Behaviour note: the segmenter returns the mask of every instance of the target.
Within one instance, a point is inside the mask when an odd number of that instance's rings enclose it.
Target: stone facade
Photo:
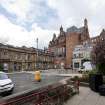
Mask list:
[[[55,68],[64,68],[65,64],[66,54],[66,34],[63,30],[62,25],[60,28],[60,32],[57,38],[55,33],[53,36],[52,42],[51,40],[49,43],[49,48],[50,52],[53,52],[54,54],[54,60]]]
[[[36,68],[39,69],[43,70],[46,69],[53,69],[54,67],[54,57],[53,53],[50,53],[50,52],[46,50],[40,50],[42,49],[38,50],[38,56],[36,58]]]
[[[16,47],[12,47],[14,46],[0,44],[0,64],[2,64],[4,69],[2,69],[8,72],[9,71],[19,71],[23,70],[21,71],[28,70],[34,70],[35,68],[35,64],[36,54],[32,48],[20,47],[22,48]]]
[[[73,50],[76,45],[81,44],[85,41],[90,39],[89,34],[88,27],[88,23],[86,18],[84,21],[84,26],[79,28],[75,27],[77,26],[73,26],[69,28],[68,28],[66,32],[64,32],[62,26],[60,29],[60,33],[57,38],[55,34],[54,35],[52,41],[49,42],[49,49],[56,54],[53,54],[55,55],[55,63],[56,61],[55,65],[59,65],[58,66],[60,69],[62,64],[63,64],[65,68],[71,68],[72,66],[72,60]],[[64,51],[63,62],[62,60],[62,56],[58,56],[60,55],[55,53],[57,52],[55,51],[58,51],[59,48],[63,48],[63,46],[65,50]],[[60,42],[60,39],[62,43],[58,43]],[[62,53],[63,55],[63,52]]]
[[[95,37],[93,37],[86,41],[92,44],[94,46],[101,41],[105,40],[105,30],[103,29],[100,34],[101,35],[99,35]]]
[[[87,61],[90,61],[91,63],[91,54],[93,47],[90,43],[85,43],[82,45],[76,45],[73,51],[73,56],[72,60],[73,64],[73,69],[77,69],[77,70],[81,68],[82,66],[83,68],[83,63]]]
[[[96,45],[98,45],[98,43],[105,40],[105,30],[103,29],[101,33],[99,33],[101,34],[95,37],[93,37],[83,42],[84,43],[80,45],[76,45],[74,48],[73,53],[73,60],[72,58],[73,65],[73,69],[78,69],[83,66],[82,64],[87,60],[91,62],[91,57],[94,53],[93,50]],[[92,65],[93,67],[96,65]]]
[[[41,51],[43,50],[38,50],[38,56],[37,54],[37,50],[34,48],[28,48],[24,46],[25,47],[15,47],[13,46],[0,44],[0,63],[3,67],[3,70],[7,72],[12,71],[20,71],[29,70],[27,71],[31,70],[42,69],[49,68],[53,68],[53,57],[54,59],[53,55],[47,52]],[[37,62],[39,66],[38,67],[36,66],[37,64]],[[49,65],[49,67],[46,67],[46,65]]]

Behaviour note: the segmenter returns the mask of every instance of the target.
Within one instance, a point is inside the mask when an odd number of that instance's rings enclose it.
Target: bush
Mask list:
[[[3,66],[4,65],[0,64],[0,71],[3,71]]]
[[[105,85],[105,76],[103,76],[103,82]]]
[[[88,72],[83,72],[82,77],[80,79],[81,82],[85,82],[88,83],[89,81],[89,75],[92,74],[97,74],[97,70],[95,69],[93,70],[92,70]]]
[[[85,83],[89,82],[89,72],[83,72],[82,75],[82,77],[80,77],[80,81],[83,82],[87,82]]]
[[[98,72],[98,70],[97,69],[93,69],[91,72],[90,70],[88,74],[97,74]]]
[[[97,74],[98,72],[98,70],[96,69],[93,70],[88,72],[84,72],[82,73],[82,77],[74,76],[75,77],[70,79],[73,81],[75,81],[77,79],[81,80],[80,81],[80,82],[84,82],[89,83],[89,75],[92,74]],[[105,82],[105,75],[104,77],[104,84]]]
[[[105,75],[105,63],[101,63],[96,65],[96,69],[98,70],[98,73]]]
[[[74,80],[78,80],[80,78],[78,76],[74,76]]]
[[[98,43],[97,41],[97,44],[93,47],[92,56],[92,63],[96,65],[96,70],[97,68],[98,73],[105,75],[105,39],[104,37],[102,41],[101,38]],[[105,30],[103,30],[104,31],[105,33]]]
[[[90,83],[89,82],[89,77],[80,77],[80,82]]]
[[[81,76],[83,77],[74,76],[74,77],[70,79],[73,81],[77,80],[77,78],[80,82],[84,82],[88,83],[89,81],[89,75],[85,73]]]

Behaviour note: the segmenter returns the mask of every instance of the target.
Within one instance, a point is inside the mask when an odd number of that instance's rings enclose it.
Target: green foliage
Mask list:
[[[88,77],[89,72],[88,74],[88,72],[83,72],[82,75],[82,77]]]
[[[70,79],[73,81],[77,80],[78,78],[80,82],[84,82],[88,83],[89,81],[89,75],[87,74],[83,74],[82,77],[75,76],[72,78]]]
[[[3,66],[4,65],[0,64],[0,71],[3,71]]]
[[[103,76],[103,82],[105,85],[105,76]]]
[[[80,79],[80,82],[84,82],[87,83],[89,82],[89,76],[83,76],[85,77],[80,77],[79,81]]]
[[[105,75],[105,63],[101,63],[96,65],[96,69],[98,70],[98,73]]]
[[[82,73],[82,77],[75,76],[72,78],[70,79],[73,81],[77,80],[78,78],[80,82],[90,83],[89,82],[89,75],[92,74],[97,74],[99,72],[97,71],[99,70],[95,69],[93,70],[92,70],[88,72],[84,72]]]
[[[98,70],[96,69],[92,69],[94,70],[89,71],[88,75],[91,74],[97,74],[98,72]]]
[[[80,77],[80,81],[83,82],[84,82],[88,83],[89,81],[89,72],[83,72],[82,75],[82,77]]]
[[[79,80],[79,77],[78,76],[74,76],[74,80]]]
[[[94,46],[92,53],[92,60],[93,64],[95,64],[96,65],[97,73],[99,73],[103,75],[105,75],[105,37],[104,39],[100,41],[95,45],[97,46]]]

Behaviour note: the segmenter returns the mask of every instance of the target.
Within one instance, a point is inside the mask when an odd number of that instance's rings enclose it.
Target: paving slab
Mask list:
[[[80,93],[74,96],[65,103],[64,105],[105,105],[105,96],[100,96],[99,93],[95,92],[94,93],[91,89],[90,91],[90,88],[86,87],[80,87]]]

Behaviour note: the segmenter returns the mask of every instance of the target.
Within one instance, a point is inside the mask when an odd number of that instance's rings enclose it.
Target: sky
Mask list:
[[[66,29],[74,25],[78,27],[79,27],[83,26],[83,22],[85,18],[87,18],[90,35],[92,37],[99,35],[102,29],[105,28],[105,0],[0,0],[0,43],[9,44],[16,46],[23,46],[32,47],[36,47],[37,43],[36,42],[37,37],[39,39],[38,44],[39,48],[44,48],[45,46],[47,47],[49,42],[52,38],[53,37],[53,33],[59,34],[59,29],[62,24],[63,27],[65,32],[66,30]]]

